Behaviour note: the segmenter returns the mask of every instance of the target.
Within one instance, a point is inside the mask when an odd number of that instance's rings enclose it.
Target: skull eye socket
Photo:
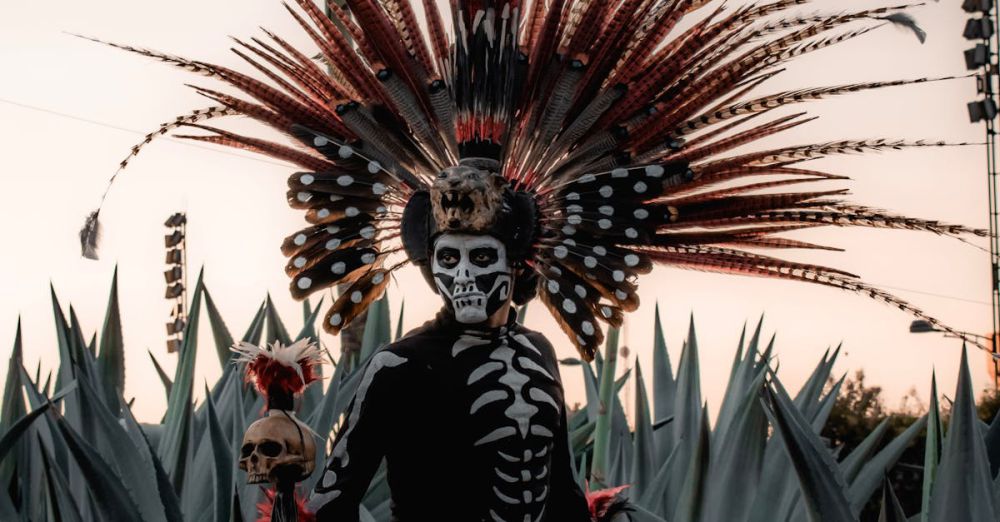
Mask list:
[[[251,443],[245,443],[241,448],[241,457],[246,458],[250,456],[253,452],[256,446],[255,444]]]
[[[445,247],[440,249],[436,253],[436,257],[438,264],[445,268],[454,268],[458,263],[461,255],[457,249]]]
[[[487,247],[473,249],[470,253],[471,262],[480,267],[487,267],[495,263],[499,257],[499,253],[495,248]]]
[[[282,450],[282,445],[277,442],[271,441],[267,441],[259,444],[259,449],[260,453],[267,457],[276,457],[281,454]]]

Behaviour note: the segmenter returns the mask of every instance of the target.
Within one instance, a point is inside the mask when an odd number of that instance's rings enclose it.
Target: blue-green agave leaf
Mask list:
[[[618,344],[619,330],[613,328],[609,330],[605,347],[605,359],[600,383],[598,408],[594,438],[594,448],[591,466],[591,480],[595,488],[603,488],[611,485],[609,481],[611,477],[611,450],[616,449],[612,445],[612,402],[615,398],[615,375],[618,351]]]
[[[685,476],[674,512],[670,520],[696,521],[700,519],[702,499],[705,491],[706,484],[709,479],[708,472],[710,453],[710,432],[707,407],[703,407],[701,411],[698,435],[692,448]]]
[[[103,392],[106,406],[116,413],[119,403],[118,397],[124,389],[125,380],[124,351],[118,292],[118,271],[116,266],[114,271],[107,308],[101,333],[99,354],[97,358],[97,366],[101,376],[99,383]]]
[[[676,382],[674,378],[670,359],[665,340],[659,311],[659,307],[657,302],[654,314],[653,365],[653,403],[654,411],[653,416],[654,422],[659,422],[664,419],[673,417],[676,392]],[[657,460],[662,461],[674,448],[673,427],[668,427],[667,429],[657,430],[656,434]]]
[[[208,425],[212,452],[214,459],[214,469],[215,477],[214,490],[215,494],[214,509],[215,516],[214,521],[226,521],[230,519],[234,489],[234,479],[235,467],[233,455],[234,449],[231,445],[231,439],[225,434],[219,421],[214,403],[210,395],[206,397]]]
[[[361,346],[361,360],[366,360],[379,348],[391,342],[391,322],[388,301],[388,293],[386,292],[381,298],[372,303],[367,312],[367,316],[365,320]]]
[[[652,479],[655,472],[656,454],[656,449],[649,402],[640,363],[636,361],[635,399],[634,423],[635,427],[634,442],[634,451],[631,469],[630,485],[632,485],[630,495],[634,498],[639,498]]]
[[[142,519],[138,509],[129,496],[125,486],[94,448],[80,437],[62,416],[56,418],[56,423],[68,447],[87,479],[89,489],[97,501],[95,506],[98,511],[101,520],[113,522],[131,522]]]
[[[44,464],[43,469],[46,484],[45,507],[48,511],[47,519],[69,522],[82,522],[83,518],[73,497],[67,480],[60,469],[56,464],[47,447],[39,441],[38,447]],[[1,519],[14,521],[18,518],[16,514],[7,514]],[[6,497],[9,503],[9,498],[6,492],[1,492],[0,497]],[[6,510],[0,507],[0,512]],[[4,502],[0,500],[0,506]]]
[[[852,514],[850,505],[845,494],[846,487],[831,454],[796,407],[779,382],[775,378],[770,385],[764,388],[763,399],[765,410],[775,431],[782,434],[784,445],[798,477],[804,503],[810,520],[814,522],[856,522],[857,518]]]
[[[878,522],[907,522],[907,518],[893,489],[890,481],[885,476],[882,486],[883,490],[882,501]]]
[[[941,420],[936,379],[936,375],[932,373],[930,404],[928,410],[927,432],[925,438],[925,448],[922,487],[922,500],[920,518],[921,522],[928,522],[930,514],[930,502],[935,479],[943,445],[943,432]]]
[[[167,406],[167,411],[164,422],[164,433],[158,448],[158,455],[177,492],[182,491],[185,472],[189,458],[188,454],[190,441],[192,437],[192,401],[193,383],[198,343],[197,343],[199,319],[203,292],[203,270],[199,275],[189,310],[188,323],[185,328],[182,346]]]
[[[268,295],[265,301],[265,321],[267,336],[266,338],[268,345],[277,341],[285,345],[291,344],[292,340],[285,326],[280,317],[274,304],[269,295]]]
[[[930,522],[958,521],[992,521],[997,519],[995,510],[988,458],[983,438],[980,433],[966,350],[964,345],[951,418],[932,492],[929,518]]]
[[[216,349],[220,364],[224,368],[227,366],[233,355],[230,349],[234,345],[234,340],[211,295],[207,288],[203,288],[203,294],[206,310]]]

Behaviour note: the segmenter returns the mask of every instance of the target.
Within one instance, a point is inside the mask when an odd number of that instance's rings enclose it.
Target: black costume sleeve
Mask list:
[[[389,350],[384,350],[374,355],[366,368],[353,400],[347,411],[347,416],[335,440],[331,457],[309,501],[309,507],[316,515],[318,521],[343,522],[357,522],[359,518],[359,505],[386,451],[386,436],[390,432],[393,415],[392,391],[405,369],[406,358]]]
[[[571,450],[569,446],[566,411],[564,405],[559,431],[556,437],[552,461],[553,472],[551,485],[552,495],[548,520],[580,522],[591,522],[591,517],[585,496],[573,473],[574,468],[571,463]]]

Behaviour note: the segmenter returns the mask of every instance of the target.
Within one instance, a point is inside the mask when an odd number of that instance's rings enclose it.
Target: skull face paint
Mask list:
[[[493,236],[444,233],[435,240],[432,271],[438,290],[459,323],[474,324],[486,321],[501,308],[511,295],[512,279],[512,270],[506,254],[506,246]]]

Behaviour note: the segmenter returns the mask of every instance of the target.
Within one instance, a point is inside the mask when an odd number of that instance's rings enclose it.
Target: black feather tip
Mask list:
[[[98,246],[101,229],[99,218],[99,214],[100,210],[93,210],[87,217],[84,224],[79,233],[81,246],[81,255],[87,259],[98,260]]]
[[[893,13],[883,18],[892,23],[898,27],[908,29],[913,32],[921,44],[925,43],[928,34],[919,26],[913,17],[906,13]]]

